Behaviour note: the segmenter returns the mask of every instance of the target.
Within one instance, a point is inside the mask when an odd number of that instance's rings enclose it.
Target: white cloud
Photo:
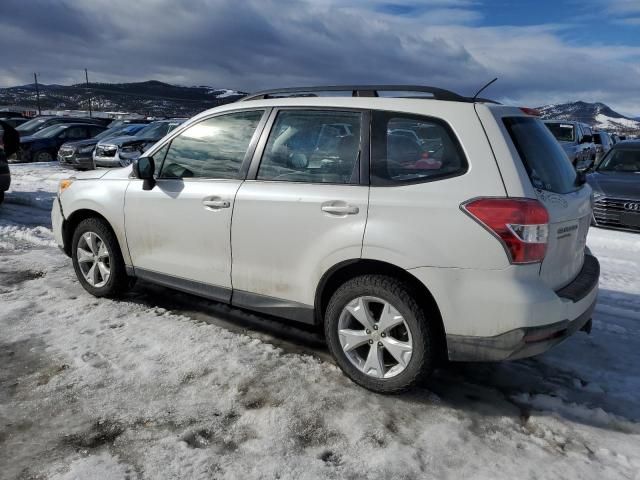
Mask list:
[[[43,83],[80,83],[85,66],[95,81],[118,81],[156,79],[190,85],[201,84],[250,90],[277,86],[340,83],[405,83],[432,84],[470,94],[495,75],[501,79],[485,94],[530,105],[575,99],[602,101],[625,112],[640,113],[638,94],[640,47],[599,44],[573,44],[567,41],[569,25],[478,27],[481,17],[474,2],[462,0],[430,0],[427,5],[393,0],[374,4],[359,0],[258,1],[196,0],[182,4],[167,0],[112,0],[108,6],[96,2],[59,3],[57,8],[45,4],[4,0],[0,6],[0,44],[12,46],[4,49],[1,85],[31,82],[33,70],[40,71]],[[391,14],[380,5],[418,8],[410,14]],[[630,2],[619,0],[612,7],[612,12],[631,8]]]

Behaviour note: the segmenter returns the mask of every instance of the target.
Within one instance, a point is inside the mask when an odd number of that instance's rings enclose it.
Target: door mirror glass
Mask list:
[[[154,175],[155,166],[153,158],[149,157],[141,157],[134,162],[133,171],[137,178],[145,180],[152,179]]]
[[[154,174],[155,168],[154,161],[152,157],[141,157],[134,161],[133,168],[133,172],[136,177],[143,180],[143,190],[151,190],[155,185],[155,181]]]

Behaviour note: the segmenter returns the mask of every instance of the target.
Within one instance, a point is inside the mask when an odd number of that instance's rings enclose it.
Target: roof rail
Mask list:
[[[430,99],[464,102],[472,102],[473,100],[451,91],[435,87],[410,85],[334,85],[330,86],[320,86],[302,87],[284,88],[260,91],[248,95],[239,100],[242,101],[273,98],[277,96],[313,96],[308,94],[314,92],[351,92],[352,97],[378,97],[380,92],[413,92],[428,93],[433,96],[423,98]]]

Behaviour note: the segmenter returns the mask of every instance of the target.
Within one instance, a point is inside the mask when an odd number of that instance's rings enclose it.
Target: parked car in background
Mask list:
[[[53,125],[41,130],[30,136],[21,137],[20,142],[20,147],[17,153],[17,162],[44,162],[51,161],[57,158],[59,148],[66,142],[91,138],[105,130],[107,127],[88,123],[73,123],[69,124],[63,124]]]
[[[9,189],[11,182],[11,176],[8,163],[8,158],[15,154],[19,143],[19,135],[13,126],[3,121],[0,121],[0,204],[4,201],[5,192]]]
[[[142,129],[134,136],[124,136],[111,138],[101,141],[97,144],[93,156],[95,166],[109,167],[120,167],[128,165],[138,158],[143,152],[186,120],[187,119],[171,119],[169,120],[155,121],[146,126]]]
[[[0,116],[0,120],[4,121],[5,122],[15,128],[29,121],[29,119],[22,117],[4,117]],[[0,114],[2,113],[1,111]]]
[[[127,124],[148,124],[152,122],[152,120],[150,120],[143,118],[139,118],[141,119],[120,119],[111,121],[108,125],[108,128],[113,128],[123,126]]]
[[[607,152],[612,148],[613,144],[610,136],[608,132],[602,131],[597,131],[599,132],[594,132],[593,137],[594,143],[596,147],[596,153],[595,164],[598,164]],[[589,165],[590,168],[593,165]]]
[[[72,117],[54,116],[39,116],[24,123],[16,128],[22,137],[30,136],[43,129],[55,125],[76,123],[93,124],[105,127],[105,119],[93,118]]]
[[[79,170],[95,169],[93,158],[93,152],[98,142],[107,139],[120,136],[132,136],[146,126],[146,124],[124,124],[113,128],[110,128],[89,139],[67,142],[60,147],[57,158],[61,165],[66,166],[70,166]]]
[[[588,329],[598,293],[599,263],[585,246],[591,219],[591,191],[568,161],[560,145],[541,121],[517,108],[475,100],[439,89],[416,87],[414,91],[431,93],[433,98],[383,98],[377,91],[397,91],[397,87],[319,87],[311,91],[348,92],[350,96],[298,96],[307,89],[264,92],[199,114],[152,146],[131,166],[62,180],[52,208],[52,228],[56,241],[71,258],[79,283],[93,296],[115,296],[127,290],[136,277],[233,305],[321,327],[338,366],[355,382],[377,392],[396,392],[422,382],[440,361],[494,361],[539,355],[581,329]],[[396,129],[431,130],[429,138],[439,137],[438,167],[425,164],[416,139],[391,133]]]
[[[635,231],[640,233],[640,141],[627,140],[616,144],[610,150],[591,172],[586,177],[593,190],[594,200],[593,223],[598,226]]]
[[[620,140],[619,136],[615,133],[614,133],[610,134],[610,135],[612,142],[613,146],[614,145],[620,141]]]
[[[596,158],[596,150],[591,129],[588,125],[580,122],[570,121],[544,120],[544,123],[561,145],[575,169],[584,169],[592,165]]]
[[[7,156],[2,152],[0,152],[0,204],[4,201],[4,197],[5,193],[9,188],[11,183],[11,178]],[[0,128],[0,136],[2,134]]]

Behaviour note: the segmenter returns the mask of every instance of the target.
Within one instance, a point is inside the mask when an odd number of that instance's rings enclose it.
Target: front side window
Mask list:
[[[513,143],[528,174],[534,188],[562,194],[571,192],[577,189],[576,182],[576,172],[563,149],[550,132],[539,119],[528,117],[504,117],[503,121]]]
[[[355,112],[300,110],[279,112],[270,134],[260,165],[257,176],[257,180],[267,180],[297,182],[346,184],[357,183],[359,179],[358,171],[360,147],[361,113]]]
[[[416,183],[459,175],[467,171],[467,163],[461,148],[451,129],[443,122],[433,118],[390,112],[374,112],[372,130],[371,185],[394,185],[406,183]]]
[[[160,178],[205,178],[226,179],[237,178],[248,148],[257,126],[263,114],[263,110],[237,112],[218,116],[204,120],[189,127],[172,140],[164,159],[161,170]]]
[[[86,131],[86,127],[72,127],[70,128],[69,128],[63,133],[62,138],[71,139],[83,139],[87,137]]]

